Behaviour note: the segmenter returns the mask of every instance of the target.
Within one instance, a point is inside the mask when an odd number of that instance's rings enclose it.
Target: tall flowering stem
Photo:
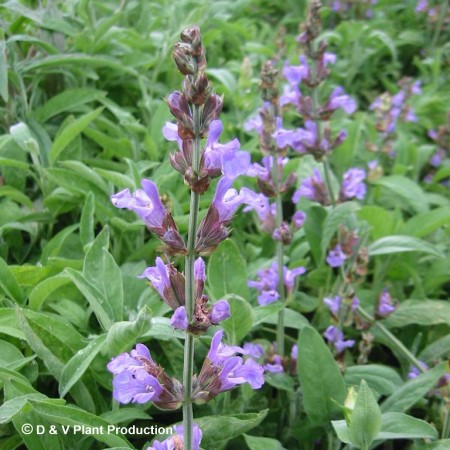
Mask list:
[[[262,150],[264,154],[268,154],[272,160],[272,166],[271,171],[276,208],[275,221],[275,229],[281,232],[283,221],[282,190],[282,182],[278,162],[278,151],[273,135],[276,129],[276,118],[280,116],[278,91],[276,81],[278,76],[278,72],[273,66],[272,62],[268,61],[264,65],[261,72],[261,79],[260,86],[263,100],[268,106],[267,113],[262,115],[262,124],[263,126],[261,144]],[[284,271],[283,267],[284,263],[284,247],[283,239],[276,240],[276,254],[278,277],[278,288],[279,300],[284,305],[278,314],[277,331],[277,350],[280,355],[284,355],[285,328],[284,327],[285,305]]]

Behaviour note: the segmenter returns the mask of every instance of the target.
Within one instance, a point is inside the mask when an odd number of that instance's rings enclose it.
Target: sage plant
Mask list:
[[[140,277],[148,280],[163,300],[173,311],[171,326],[185,331],[184,352],[184,369],[182,382],[170,376],[152,359],[149,349],[140,343],[131,352],[119,355],[108,364],[109,371],[113,373],[113,397],[121,403],[152,401],[155,406],[164,409],[183,408],[183,426],[175,428],[177,434],[163,442],[155,441],[153,449],[177,448],[190,450],[199,448],[202,432],[193,421],[193,403],[203,403],[212,399],[220,393],[230,390],[243,383],[248,383],[253,389],[259,389],[264,383],[263,368],[251,358],[243,359],[247,351],[239,347],[222,344],[223,331],[219,330],[213,336],[210,349],[199,374],[194,376],[194,339],[230,316],[230,307],[224,298],[211,305],[204,291],[206,276],[205,263],[201,256],[210,255],[229,234],[228,225],[238,207],[247,200],[245,190],[238,191],[231,186],[235,178],[246,173],[250,164],[250,154],[241,150],[237,138],[226,144],[218,143],[222,130],[222,124],[218,118],[222,108],[222,99],[214,93],[205,72],[206,60],[200,32],[196,25],[181,32],[181,41],[175,45],[173,56],[178,69],[184,76],[181,90],[170,93],[166,102],[177,123],[166,123],[162,131],[167,140],[177,142],[177,151],[170,156],[171,166],[181,174],[190,190],[189,224],[187,242],[183,239],[170,212],[162,203],[156,184],[150,180],[142,180],[142,188],[133,193],[126,189],[112,196],[111,200],[116,207],[132,210],[143,220],[148,229],[160,239],[165,246],[166,259],[173,255],[185,255],[184,273],[178,271],[172,262],[156,257],[156,265],[147,268]],[[200,196],[208,190],[213,179],[219,178],[214,197],[202,221],[198,223]]]

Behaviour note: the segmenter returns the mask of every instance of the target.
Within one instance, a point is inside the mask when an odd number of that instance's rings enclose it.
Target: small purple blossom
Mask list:
[[[186,310],[184,306],[179,306],[174,312],[170,321],[170,323],[173,328],[185,330],[187,329],[189,325],[189,321],[187,315]]]
[[[255,359],[257,359],[263,356],[264,355],[264,351],[263,347],[259,344],[256,344],[248,342],[243,345],[244,354],[249,356]]]
[[[426,11],[428,7],[428,0],[419,0],[416,6],[415,11],[416,12],[426,12]]]
[[[219,300],[212,306],[209,318],[212,324],[217,324],[222,321],[227,319],[232,316],[231,315],[229,303],[225,300]]]
[[[329,343],[333,344],[337,352],[337,353],[341,353],[346,348],[350,348],[355,344],[355,340],[344,340],[343,332],[336,327],[332,325],[326,329],[324,333],[324,337],[328,340]]]
[[[298,346],[296,344],[292,346],[291,353],[291,358],[294,362],[295,361],[298,359]]]
[[[338,316],[340,307],[341,305],[342,298],[340,296],[336,296],[334,297],[326,297],[323,299],[323,303],[328,307],[334,316]]]
[[[263,367],[265,371],[273,373],[280,373],[284,372],[284,369],[282,364],[282,360],[281,356],[277,355],[273,355],[271,362],[264,364]]]
[[[387,289],[384,289],[379,298],[378,306],[377,311],[378,315],[384,318],[388,316],[393,313],[396,309],[392,296],[390,294]]]
[[[221,392],[232,389],[238,385],[247,383],[254,389],[260,389],[264,383],[263,368],[251,358],[244,361],[241,357],[232,357],[225,362],[219,375],[219,378],[221,382]]]
[[[174,450],[180,448],[184,448],[184,429],[183,425],[175,425],[174,428],[176,434],[171,436],[162,442],[155,440],[151,446],[146,448],[148,450]],[[202,431],[197,424],[193,423],[193,432],[192,435],[193,439],[192,448],[194,450],[199,450],[202,437]]]
[[[422,373],[419,369],[419,368],[414,365],[412,365],[410,371],[407,376],[410,379],[416,378],[418,376]],[[429,370],[429,366],[425,363],[424,362],[419,360],[420,366],[425,370]]]
[[[356,168],[352,168],[344,173],[342,186],[340,195],[342,200],[349,200],[355,198],[361,200],[365,198],[366,192],[366,186],[364,182],[366,178],[366,172],[362,169]]]
[[[147,278],[151,283],[153,287],[157,290],[161,297],[164,297],[164,293],[165,289],[170,288],[171,284],[169,278],[169,273],[168,268],[160,257],[157,257],[155,263],[156,261],[156,266],[149,267],[144,271],[142,275],[138,276],[138,278]]]
[[[307,177],[302,181],[299,189],[293,194],[292,201],[297,204],[301,197],[304,197],[312,201],[316,201],[320,202],[322,198],[321,191],[325,189],[324,183],[322,177],[318,168],[315,168],[311,177]]]
[[[292,217],[292,224],[293,224],[295,229],[299,229],[299,228],[303,227],[304,224],[306,220],[306,214],[302,211],[296,211]]]
[[[239,194],[236,189],[232,188],[231,189],[232,181],[224,177],[219,180],[214,197],[212,203],[216,208],[218,213],[220,222],[229,222],[237,209],[242,203],[242,198]]]
[[[248,286],[256,289],[261,293],[258,297],[258,303],[263,306],[274,302],[279,299],[280,295],[278,291],[278,284],[279,280],[278,275],[278,263],[273,262],[270,268],[262,269],[257,272],[259,280],[248,280]],[[302,274],[307,270],[303,267],[298,267],[290,270],[284,265],[283,272],[283,284],[288,296],[292,293],[294,286],[296,277]]]
[[[347,258],[346,254],[344,253],[340,244],[337,244],[333,249],[329,251],[326,261],[330,266],[334,268],[342,266]]]
[[[331,94],[325,109],[329,109],[333,111],[340,108],[344,110],[348,114],[352,114],[356,109],[356,102],[348,95],[344,93],[344,90],[340,85],[333,90]]]
[[[135,212],[145,223],[150,228],[163,228],[163,224],[166,214],[164,207],[160,199],[157,187],[154,182],[145,179],[141,182],[143,189],[139,189],[133,194],[127,189],[111,196],[111,200],[114,206],[118,208],[126,208]]]

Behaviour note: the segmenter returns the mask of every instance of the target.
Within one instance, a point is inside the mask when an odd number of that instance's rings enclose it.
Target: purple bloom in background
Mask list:
[[[306,220],[306,214],[302,211],[296,211],[292,217],[292,222],[295,228],[297,229],[302,228]]]
[[[186,310],[184,306],[179,306],[175,311],[170,321],[171,326],[175,328],[180,329],[186,330],[187,329],[189,325],[189,321],[187,315]]]
[[[256,130],[256,132],[260,135],[262,134],[263,128],[263,124],[261,116],[258,114],[257,116],[253,117],[252,117],[245,122],[243,127],[245,131],[249,131]]]
[[[337,352],[340,353],[346,348],[350,348],[355,344],[355,340],[344,340],[343,332],[333,325],[328,327],[324,333],[324,337],[328,340],[329,343],[333,344]]]
[[[340,296],[336,296],[334,297],[325,297],[323,300],[324,304],[328,307],[334,316],[338,316],[342,298]]]
[[[243,347],[244,353],[246,355],[250,356],[255,359],[257,359],[263,356],[264,355],[264,351],[263,347],[259,344],[249,343],[245,343]]]
[[[145,223],[150,229],[159,228],[163,228],[163,224],[166,214],[164,207],[160,199],[157,187],[152,181],[144,179],[141,183],[144,190],[138,189],[134,194],[130,194],[129,188],[111,196],[111,200],[114,206],[118,208],[126,208],[133,211],[142,218]]]
[[[184,448],[183,437],[184,433],[184,429],[183,425],[175,425],[174,428],[176,434],[171,436],[162,442],[155,440],[151,446],[146,448],[148,450],[174,450]],[[193,440],[193,450],[199,450],[202,437],[202,431],[197,424],[193,424],[193,434],[192,432]]]
[[[257,272],[259,280],[248,280],[248,287],[255,288],[261,293],[258,297],[258,303],[263,306],[276,301],[280,296],[278,289],[278,284],[279,280],[278,275],[278,266],[276,262],[273,262],[270,268],[262,269]],[[283,284],[286,291],[287,295],[291,294],[293,289],[296,277],[302,274],[307,270],[303,267],[298,267],[290,270],[284,265],[283,270],[284,277]]]
[[[415,378],[421,374],[422,373],[415,365],[411,366],[411,369],[407,376],[410,379]],[[427,364],[422,361],[419,360],[419,362],[421,366],[424,370],[429,370],[429,368]]]
[[[327,109],[336,110],[340,108],[344,110],[348,114],[352,114],[356,109],[356,102],[348,95],[344,93],[344,89],[340,86],[337,86],[333,91],[329,98],[327,106],[325,108]]]
[[[272,362],[264,364],[263,367],[265,371],[273,373],[280,373],[284,372],[284,369],[282,365],[282,360],[281,356],[277,355],[273,355],[272,360]]]
[[[386,317],[393,313],[396,309],[392,296],[389,293],[387,289],[384,289],[382,293],[379,298],[378,306],[377,311],[378,315],[382,317]]]
[[[138,276],[138,278],[146,278],[150,281],[152,285],[158,292],[163,299],[165,289],[170,288],[171,284],[169,278],[169,272],[167,267],[161,258],[157,257],[155,261],[156,263],[156,267],[149,267],[144,271],[142,275]]]
[[[302,181],[299,189],[293,194],[292,201],[297,204],[299,200],[302,196],[312,201],[321,201],[321,196],[319,190],[320,186],[324,186],[323,180],[320,173],[319,169],[315,168],[311,177],[306,178]]]
[[[352,168],[344,173],[342,186],[341,191],[341,199],[346,200],[356,198],[360,200],[364,199],[366,192],[366,186],[364,182],[366,176],[366,172],[362,169],[356,168]]]
[[[230,307],[227,301],[225,300],[220,300],[214,304],[210,312],[210,316],[209,317],[212,324],[218,324],[218,323],[231,317]]]
[[[337,244],[333,249],[329,251],[326,261],[330,266],[334,268],[342,266],[347,258],[346,254],[342,251],[342,248],[340,244]]]
[[[438,149],[431,157],[429,161],[430,165],[431,165],[434,167],[439,167],[446,156],[446,153],[444,149]]]
[[[310,71],[306,57],[302,54],[299,58],[301,64],[298,66],[293,66],[286,63],[283,69],[283,75],[288,82],[292,85],[295,86],[301,83],[304,78],[309,78],[310,74]]]
[[[292,346],[291,353],[291,359],[296,361],[298,358],[298,347],[296,344]]]
[[[428,1],[426,0],[419,0],[416,6],[415,11],[416,12],[426,12],[426,11],[428,7]]]

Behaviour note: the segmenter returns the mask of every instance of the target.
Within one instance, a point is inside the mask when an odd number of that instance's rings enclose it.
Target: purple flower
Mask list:
[[[256,130],[256,132],[260,135],[262,134],[263,128],[263,124],[261,116],[258,113],[258,115],[249,119],[245,122],[244,123],[244,130],[248,132],[249,131]]]
[[[337,244],[333,249],[329,251],[326,261],[330,266],[334,268],[342,266],[347,258],[346,254],[342,251],[342,248],[340,244]]]
[[[300,66],[291,66],[286,61],[283,71],[283,75],[290,84],[294,86],[298,85],[304,78],[309,78],[310,74],[310,71],[306,57],[302,54],[299,58],[300,62]]]
[[[292,222],[294,226],[295,229],[299,229],[299,228],[303,227],[304,224],[306,220],[306,214],[302,211],[296,211],[292,217]]]
[[[248,287],[255,288],[261,293],[258,297],[258,303],[263,306],[276,301],[280,296],[278,290],[278,266],[276,262],[273,262],[269,268],[259,270],[257,273],[259,278],[257,281],[251,280],[248,281]],[[295,278],[302,274],[307,270],[303,267],[298,267],[290,270],[285,266],[283,268],[283,284],[286,291],[287,295],[291,294],[294,286]]]
[[[280,96],[279,100],[280,108],[284,107],[283,106],[291,104],[297,107],[300,105],[301,93],[299,89],[295,86],[291,85],[286,85],[283,89],[283,94]]]
[[[222,132],[223,127],[221,120],[213,120],[209,126],[209,132],[207,142],[204,153],[204,160],[206,169],[212,173],[220,170],[226,178],[233,180],[240,175],[245,175],[250,165],[250,154],[245,151],[240,151],[240,142],[236,139],[226,144],[219,144],[218,140]]]
[[[275,226],[276,204],[270,204],[268,197],[261,193],[257,193],[245,187],[241,188],[241,197],[242,203],[246,205],[243,211],[246,212],[250,211],[255,210],[257,214],[262,227],[265,231],[269,232],[273,232]]]
[[[223,330],[218,330],[214,335],[212,339],[210,349],[207,356],[210,361],[215,365],[221,366],[226,360],[234,355],[239,352],[239,353],[243,354],[244,350],[237,346],[232,346],[221,343],[224,334]]]
[[[259,344],[249,343],[245,343],[243,347],[244,353],[246,355],[250,356],[255,359],[257,359],[263,356],[264,355],[264,351],[263,347]]]
[[[267,363],[263,365],[264,370],[268,372],[275,373],[280,373],[284,372],[284,369],[282,365],[282,360],[281,356],[277,355],[273,355],[271,363]]]
[[[254,389],[260,389],[264,383],[263,369],[260,365],[250,358],[243,362],[243,359],[239,357],[231,357],[224,363],[221,371],[219,374],[219,379],[221,382],[221,392],[232,389],[238,385],[245,383],[248,383]]]
[[[366,186],[364,182],[366,176],[366,172],[362,169],[356,168],[352,168],[344,173],[342,186],[341,191],[341,200],[347,200],[355,198],[360,200],[364,199],[366,192]]]
[[[162,130],[164,137],[169,141],[177,141],[178,146],[181,151],[182,149],[182,141],[178,134],[178,125],[171,122],[166,122],[165,125]]]
[[[393,313],[396,309],[392,296],[389,293],[387,289],[384,289],[379,298],[377,311],[378,315],[382,317],[386,317]]]
[[[428,7],[428,1],[426,0],[419,0],[415,9],[415,12],[426,12],[426,11]]]
[[[149,267],[144,271],[142,275],[138,276],[138,278],[147,278],[151,283],[153,287],[157,290],[161,297],[164,297],[164,290],[171,287],[169,277],[169,273],[168,268],[160,257],[157,257],[155,261],[157,266],[153,267]]]
[[[323,198],[323,192],[325,189],[324,183],[318,168],[315,168],[311,177],[306,178],[302,181],[299,189],[293,194],[292,201],[297,204],[301,197],[304,197],[312,201],[316,201],[320,202]]]
[[[242,198],[239,194],[235,188],[231,188],[232,182],[230,179],[223,177],[219,181],[216,190],[212,203],[216,207],[219,217],[219,222],[229,222],[237,209],[242,203]]]
[[[135,349],[129,353],[123,353],[110,361],[107,366],[108,370],[114,374],[113,385],[113,398],[122,403],[128,403],[132,402],[143,403],[150,401],[157,401],[163,390],[162,386],[154,375],[147,372],[157,368],[153,360],[147,347],[142,344],[137,344]]]
[[[155,440],[151,446],[146,449],[148,450],[173,450],[180,449],[184,448],[184,429],[183,425],[175,425],[174,428],[176,434],[171,436],[162,442]],[[192,450],[199,450],[202,437],[202,431],[197,424],[193,424],[193,431],[192,435],[193,439],[193,443]]]
[[[206,282],[206,276],[205,265],[204,260],[200,257],[195,261],[194,266],[194,278],[198,281]]]
[[[407,376],[410,379],[415,378],[421,374],[422,373],[415,365],[411,366],[411,369]],[[422,361],[419,360],[420,366],[425,370],[429,370],[429,368],[427,364]]]
[[[187,315],[186,310],[184,306],[180,306],[174,312],[170,321],[171,326],[177,329],[181,329],[185,330],[187,329],[189,325],[189,321]]]
[[[212,307],[210,314],[210,320],[212,324],[218,324],[218,323],[231,317],[230,307],[227,301],[225,300],[219,300],[219,301],[215,303]]]
[[[342,298],[340,296],[336,296],[334,297],[325,297],[323,300],[324,304],[328,307],[334,316],[338,316]]]
[[[328,340],[329,343],[333,344],[337,352],[340,353],[346,348],[352,347],[356,342],[353,340],[344,340],[343,332],[334,326],[329,326],[324,333],[324,337]]]
[[[145,403],[149,401],[157,401],[163,390],[163,388],[157,379],[142,369],[134,372],[126,370],[115,376],[113,380],[113,395],[114,399],[121,403],[126,404],[132,402],[141,403]]]
[[[139,189],[133,194],[127,189],[111,196],[111,200],[114,206],[118,208],[126,208],[133,211],[141,217],[145,223],[150,229],[163,228],[163,224],[166,214],[164,207],[160,199],[157,187],[152,181],[144,179],[141,183],[144,190]]]
[[[325,108],[332,110],[336,110],[340,108],[344,110],[348,114],[352,114],[356,109],[356,103],[349,95],[345,94],[343,89],[340,85],[333,90],[331,95]]]
[[[298,347],[296,344],[292,346],[291,353],[291,359],[296,361],[298,358]]]

